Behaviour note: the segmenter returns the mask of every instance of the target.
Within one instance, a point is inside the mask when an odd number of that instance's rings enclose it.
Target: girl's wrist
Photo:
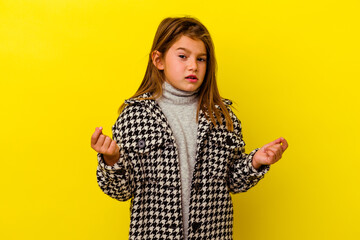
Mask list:
[[[105,165],[112,166],[119,160],[119,154],[115,155],[116,156],[111,156],[103,154],[104,162],[107,164]]]
[[[252,162],[252,166],[257,170],[263,165],[259,163],[257,163],[257,162],[253,157]]]

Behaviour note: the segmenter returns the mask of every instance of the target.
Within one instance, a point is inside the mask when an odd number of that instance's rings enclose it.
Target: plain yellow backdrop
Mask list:
[[[242,124],[248,152],[283,135],[289,142],[289,148],[283,157],[257,186],[245,193],[233,195],[235,212],[234,227],[234,239],[260,240],[297,239],[359,239],[360,196],[359,191],[359,142],[360,18],[360,2],[355,0],[333,1],[326,0],[210,1],[80,0],[0,0],[0,71],[1,103],[0,239],[127,239],[129,224],[129,202],[119,202],[102,193],[96,182],[96,154],[90,147],[90,137],[96,126],[104,126],[106,134],[111,134],[111,127],[117,117],[117,109],[124,100],[132,95],[139,85],[145,72],[148,55],[157,26],[164,17],[193,15],[207,26],[214,40],[218,65],[218,84],[222,95],[233,100]]]

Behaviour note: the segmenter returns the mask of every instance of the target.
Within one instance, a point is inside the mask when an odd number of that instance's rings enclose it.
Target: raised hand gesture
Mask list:
[[[255,169],[259,169],[262,165],[270,165],[275,163],[279,160],[280,160],[284,151],[288,148],[288,144],[286,140],[285,139],[281,137],[265,145],[258,150],[253,157],[252,164]]]
[[[91,138],[91,147],[97,152],[103,154],[104,160],[106,164],[112,166],[118,161],[120,156],[119,152],[119,148],[120,149],[115,140],[113,140],[108,136],[102,134],[102,127],[98,128],[96,128]]]

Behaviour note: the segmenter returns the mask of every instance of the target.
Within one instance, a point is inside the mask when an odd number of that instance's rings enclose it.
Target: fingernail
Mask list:
[[[101,130],[104,128],[100,127],[98,128]]]

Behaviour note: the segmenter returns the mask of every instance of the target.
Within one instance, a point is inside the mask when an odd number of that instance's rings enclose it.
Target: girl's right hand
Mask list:
[[[113,140],[108,136],[102,134],[102,127],[98,128],[96,128],[91,138],[91,147],[97,152],[103,154],[104,160],[106,164],[112,166],[118,161],[120,156],[119,151],[120,149],[115,140]]]

